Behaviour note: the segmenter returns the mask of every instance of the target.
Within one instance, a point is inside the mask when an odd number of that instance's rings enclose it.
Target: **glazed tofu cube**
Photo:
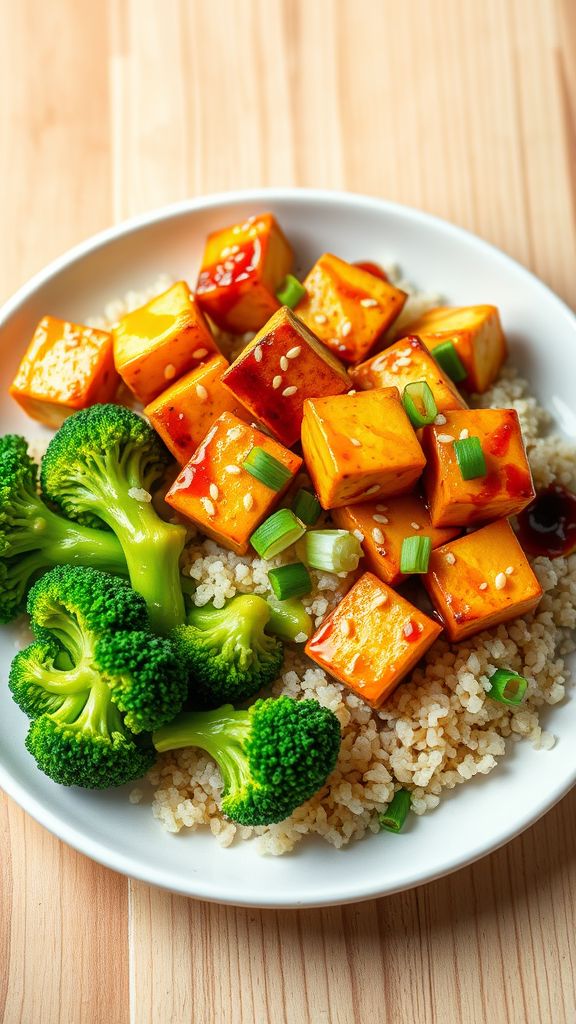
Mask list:
[[[266,435],[228,412],[224,412],[214,423],[189,462],[183,469],[166,496],[166,502],[184,516],[192,520],[202,532],[237,554],[244,554],[248,550],[250,537],[260,522],[273,511],[302,465],[302,459]],[[283,465],[292,474],[281,491],[274,491],[252,476],[242,465],[254,447],[260,447]]]
[[[513,410],[478,409],[474,410],[454,410],[445,413],[445,424],[439,425],[433,424],[422,429],[422,443],[427,459],[424,486],[433,525],[439,527],[456,525],[462,527],[516,514],[529,504],[535,494],[517,413]],[[479,437],[486,465],[486,475],[465,480],[457,460],[454,442],[467,437]]]
[[[460,308],[440,307],[428,311],[402,330],[405,335],[416,334],[432,352],[442,342],[451,341],[467,373],[462,385],[469,391],[482,393],[492,384],[506,358],[507,348],[497,308],[490,304]]]
[[[293,251],[273,215],[265,213],[255,217],[250,217],[242,223],[211,233],[207,239],[196,290],[196,298],[202,309],[221,330],[239,334],[259,330],[279,307],[276,292],[291,269],[293,262]]]
[[[364,573],[306,644],[305,652],[308,656],[356,693],[372,707],[379,707],[426,652],[442,631],[441,627],[371,573]]]
[[[430,536],[433,549],[446,543],[460,533],[459,527],[433,528],[428,511],[421,495],[415,492],[404,495],[387,498],[385,504],[375,501],[346,506],[332,510],[332,518],[338,527],[352,532],[360,539],[365,561],[363,566],[391,586],[399,584],[405,577],[400,571],[401,550],[405,538],[416,535]]]
[[[113,329],[115,366],[126,385],[145,406],[159,395],[171,382],[219,353],[206,321],[187,284],[181,280],[142,307],[125,315]]]
[[[287,446],[293,446],[300,438],[304,399],[342,394],[349,390],[351,384],[346,371],[340,363],[286,306],[277,311],[240,355],[223,376],[223,384],[253,413],[253,417],[263,424]]]
[[[10,393],[29,416],[51,427],[59,427],[68,415],[96,403],[113,401],[120,382],[114,367],[112,335],[107,332],[61,320],[51,316],[44,316],[36,329],[10,388]]]
[[[228,411],[245,420],[254,419],[221,382],[222,375],[229,365],[225,358],[219,355],[182,377],[145,408],[145,413],[177,461],[184,465],[190,459],[212,424],[223,412]]]
[[[307,294],[296,307],[296,313],[320,339],[330,349],[345,363],[357,363],[365,359],[377,340],[389,327],[400,313],[407,297],[405,293],[372,274],[331,254],[323,254],[303,281]]]
[[[502,519],[432,551],[428,571],[423,580],[432,602],[443,622],[447,635],[452,642],[458,642],[478,632],[531,612],[537,605],[542,595],[542,589],[508,521]]]
[[[361,364],[349,370],[355,388],[363,390],[393,386],[398,387],[401,396],[407,384],[419,381],[425,381],[431,389],[439,413],[456,408],[466,408],[466,403],[451,380],[442,370],[431,353],[416,335],[403,339]]]
[[[426,460],[414,431],[400,401],[397,388],[368,391],[328,398],[310,399],[305,402],[302,429],[302,444],[306,465],[323,508],[329,509],[405,492],[414,485],[424,469]]]

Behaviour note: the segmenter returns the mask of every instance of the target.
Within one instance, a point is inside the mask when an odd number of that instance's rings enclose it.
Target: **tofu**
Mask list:
[[[459,526],[463,527],[517,514],[533,500],[535,492],[516,410],[476,409],[472,410],[453,410],[445,413],[446,422],[440,426],[433,424],[423,428],[421,436],[427,463],[423,481],[432,523],[435,527]],[[464,436],[480,438],[486,464],[486,476],[468,480],[463,479],[454,448],[454,440]]]
[[[364,557],[364,567],[390,586],[396,586],[406,578],[400,571],[401,550],[404,538],[417,534],[431,537],[432,549],[443,545],[460,533],[459,527],[435,528],[431,524],[429,514],[422,496],[415,491],[405,495],[386,498],[385,504],[378,501],[365,502],[334,509],[330,515],[337,526],[354,533],[360,539]]]
[[[362,390],[395,386],[399,389],[401,395],[408,384],[419,381],[425,381],[431,389],[439,413],[456,408],[467,408],[466,403],[449,377],[444,373],[427,347],[414,335],[397,342],[370,359],[349,370],[355,388]]]
[[[218,355],[190,372],[177,381],[144,409],[145,414],[176,460],[182,464],[188,462],[213,423],[225,410],[247,421],[254,418],[221,382],[222,375],[229,365],[224,356]]]
[[[183,469],[166,495],[166,502],[182,515],[192,520],[201,531],[228,549],[238,554],[246,554],[250,537],[260,522],[268,516],[280,501],[303,464],[301,458],[252,426],[248,425],[229,412],[224,412],[214,423],[190,460]],[[289,470],[291,476],[282,490],[274,492],[242,467],[251,450],[256,446],[262,448]]]
[[[302,446],[307,469],[312,479],[322,508],[329,509],[405,492],[415,485],[425,466],[424,454],[400,401],[397,389],[381,389],[327,398],[309,399],[305,402],[302,429]]]
[[[501,325],[498,309],[490,304],[465,307],[438,307],[427,312],[403,328],[403,335],[418,335],[425,346],[432,351],[442,342],[451,341],[467,373],[467,378],[461,383],[468,391],[481,393],[487,390],[496,378],[507,356],[506,340]]]
[[[307,293],[296,307],[296,313],[330,350],[347,364],[358,363],[365,359],[379,338],[392,324],[403,308],[407,295],[380,278],[329,253],[324,253],[312,268],[303,283]]]
[[[442,631],[441,626],[428,617],[371,573],[364,573],[306,644],[305,653],[374,708],[378,708],[392,693],[402,679],[411,671]]]
[[[304,399],[311,397],[331,396],[345,393],[352,386],[347,373],[342,365],[295,315],[289,308],[283,307],[276,312],[223,375],[222,382],[238,400],[252,412],[254,418],[267,427],[277,438],[290,447],[300,440]]]
[[[96,403],[105,403],[114,401],[120,381],[114,367],[112,335],[108,332],[66,321],[47,315],[42,318],[37,326],[9,390],[12,396],[29,416],[50,427],[57,428],[72,413]]]
[[[219,353],[208,325],[186,282],[180,281],[142,307],[124,316],[113,329],[114,345],[114,359],[117,371],[133,394],[146,406],[174,381]]]
[[[275,293],[293,267],[293,251],[272,213],[264,213],[257,216],[252,216],[240,223],[211,233],[207,238],[196,290],[196,298],[202,309],[221,330],[238,334],[259,330],[280,306]]]
[[[434,550],[431,555],[428,573],[422,578],[434,606],[444,625],[447,635],[452,642],[458,642],[477,633],[533,611],[542,596],[542,589],[508,521],[502,519]]]

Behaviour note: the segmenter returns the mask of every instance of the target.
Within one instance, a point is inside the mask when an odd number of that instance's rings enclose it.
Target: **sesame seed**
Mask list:
[[[412,636],[415,630],[413,625],[411,621],[404,624],[403,631],[404,635],[407,639]]]
[[[411,528],[415,530],[419,530],[422,528],[419,524],[415,522],[411,522]]]
[[[287,357],[283,355],[280,359],[280,366],[281,370],[285,372],[287,371],[289,367],[289,363]]]
[[[131,487],[128,491],[128,496],[133,499],[139,502],[149,503],[152,499],[151,495],[148,491],[143,488]]]
[[[208,398],[208,392],[205,386],[201,384],[197,384],[195,390],[196,390],[196,394],[199,400],[203,402]]]
[[[174,378],[176,374],[176,367],[172,364],[167,364],[164,369],[164,376],[166,380],[170,380]]]
[[[262,361],[263,356],[263,352],[261,347],[260,346],[256,346],[254,350],[254,360],[258,363]]]
[[[215,516],[216,512],[213,502],[207,497],[202,497],[200,500],[208,516],[212,517]]]
[[[501,590],[505,588],[507,580],[504,572],[499,572],[495,578],[495,586],[497,590]]]
[[[380,490],[380,486],[379,484],[375,484],[368,488],[364,493],[366,497],[376,493]]]
[[[456,559],[455,555],[451,552],[447,552],[445,558],[446,562],[450,565],[454,565],[456,561]]]
[[[384,535],[380,528],[376,527],[372,529],[372,537],[376,544],[384,544]]]
[[[364,298],[360,300],[360,305],[366,308],[376,307],[378,304],[376,300],[372,298]]]
[[[441,413],[439,413],[434,420],[434,424],[438,426],[443,425],[447,422],[447,418]]]
[[[239,253],[239,247],[236,243],[230,247],[230,254],[233,255]]]
[[[387,593],[383,592],[375,599],[373,607],[380,607],[388,602],[388,597]]]
[[[224,264],[224,270],[229,271],[233,270],[235,265],[233,260],[227,260]]]
[[[231,249],[228,245],[222,249],[220,253],[220,258],[222,259],[226,259],[230,254],[231,256]]]
[[[465,429],[462,429],[459,435],[459,439],[461,440],[469,438],[469,431],[467,428],[463,428]]]
[[[351,631],[350,623],[345,619],[343,619],[340,624],[341,631],[344,636],[348,636]]]
[[[281,385],[282,383],[282,379],[281,375],[275,375],[272,381],[272,386],[274,389],[278,389]]]
[[[441,443],[446,444],[454,442],[455,438],[451,435],[447,434],[438,434],[437,437],[438,442]]]
[[[184,412],[183,414],[182,412],[178,414],[178,418],[179,420],[183,420],[184,418]]]
[[[479,585],[479,590],[484,591],[488,588],[488,583],[486,582],[484,582]]]
[[[505,570],[506,575],[511,575],[514,571],[514,567],[510,565]]]
[[[246,280],[248,280],[249,276],[249,274],[245,272],[243,272],[237,276],[236,281],[239,282]]]
[[[351,437],[350,440],[351,444],[356,447],[361,447],[361,442],[358,438]]]
[[[301,346],[295,346],[287,351],[286,356],[289,359],[295,359],[300,355],[301,351]]]
[[[357,393],[356,389],[351,389],[348,391],[348,395],[351,396],[356,395]]]
[[[209,489],[210,497],[215,501],[217,501],[219,496],[219,491],[218,487],[215,483],[211,483]]]
[[[412,361],[408,356],[401,356],[396,360],[395,365],[397,367],[403,367],[410,366]]]
[[[324,324],[328,321],[326,315],[319,313],[321,314],[316,314],[314,318],[315,322],[319,324]]]
[[[232,464],[230,464],[225,467],[225,471],[230,474],[235,475],[240,474],[241,470],[239,466]]]
[[[205,357],[207,354],[208,350],[205,348],[201,348],[196,350],[192,353],[192,357],[197,359],[201,359]]]
[[[365,540],[364,534],[358,529],[353,530],[353,534],[361,543]]]
[[[232,441],[236,440],[240,438],[242,433],[242,429],[239,425],[231,428],[227,432],[227,437]]]
[[[308,638],[308,636],[305,632],[301,631],[295,635],[294,640],[297,643],[301,643],[305,642]]]
[[[285,388],[282,392],[282,397],[290,397],[298,391],[298,386],[292,385]]]
[[[246,493],[243,498],[243,504],[246,511],[250,511],[253,507],[254,501],[253,497],[251,493]]]
[[[349,335],[353,326],[349,320],[342,321],[340,332],[342,336],[345,337]]]
[[[389,519],[385,515],[379,514],[373,514],[372,518],[375,522],[379,523],[384,524],[384,525],[389,523]]]

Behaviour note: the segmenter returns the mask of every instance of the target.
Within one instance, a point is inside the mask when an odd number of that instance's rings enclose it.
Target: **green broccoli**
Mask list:
[[[272,682],[278,675],[283,664],[284,652],[282,643],[264,632],[271,615],[271,608],[264,599],[256,595],[237,595],[223,609],[215,609],[212,605],[199,608],[194,606],[188,614],[188,624],[176,628],[170,635],[178,653],[189,674],[189,699],[194,708],[212,708],[228,702],[241,703]]]
[[[145,597],[153,629],[162,633],[184,622],[184,605],[180,582],[179,558],[185,541],[185,528],[165,522],[159,517],[150,501],[150,491],[163,477],[170,460],[169,453],[148,423],[129,409],[116,405],[93,405],[70,416],[52,439],[42,462],[41,480],[44,493],[70,518],[89,526],[100,527],[104,524],[115,533],[123,549],[132,586]]]
[[[184,713],[153,734],[153,744],[159,752],[191,746],[199,747],[212,756],[220,768],[224,785],[221,809],[230,819],[240,824],[251,826],[262,826],[283,820],[324,786],[337,761],[341,739],[340,724],[334,713],[314,700],[295,700],[286,696],[257,701],[247,710],[235,710],[230,704],[211,711]]]
[[[27,603],[36,640],[13,659],[8,685],[17,704],[33,720],[25,743],[41,770],[57,783],[100,789],[121,784],[142,776],[154,762],[154,752],[148,738],[136,739],[137,733],[150,732],[172,719],[182,707],[188,687],[171,642],[150,632],[145,601],[126,581],[94,569],[66,566],[49,570],[31,589]]]
[[[90,565],[110,572],[127,573],[126,562],[120,545],[116,537],[108,531],[93,529],[67,520],[50,509],[39,495],[37,483],[38,467],[28,454],[26,439],[16,435],[7,435],[0,438],[0,622],[7,623],[24,611],[28,589],[40,573],[58,564]]]

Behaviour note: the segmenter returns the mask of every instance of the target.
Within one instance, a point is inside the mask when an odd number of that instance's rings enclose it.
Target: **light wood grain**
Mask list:
[[[576,307],[576,8],[571,0],[287,0],[60,0],[0,0],[0,293],[7,295],[52,256],[115,219],[186,195],[263,184],[345,187],[420,206],[477,232],[529,266]],[[128,1024],[222,1024],[340,1024],[379,1020],[402,1024],[510,1024],[572,1024],[575,1020],[576,793],[521,838],[471,868],[415,891],[353,907],[300,912],[262,912],[202,905],[121,878],[87,861],[45,833],[5,797],[0,804],[0,1018],[4,1024]]]

